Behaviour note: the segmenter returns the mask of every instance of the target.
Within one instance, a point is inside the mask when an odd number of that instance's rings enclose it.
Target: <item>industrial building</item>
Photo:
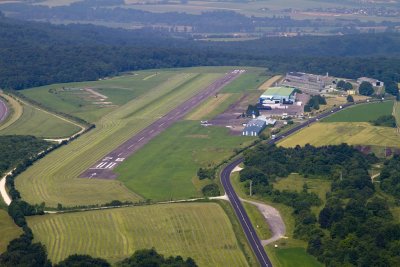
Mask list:
[[[357,82],[359,85],[363,82],[368,82],[372,84],[372,86],[376,87],[380,87],[380,88],[384,86],[384,82],[374,79],[366,77],[362,77],[358,79],[357,78]]]
[[[260,116],[256,119],[254,119],[248,122],[245,127],[242,133],[243,136],[258,136],[263,129],[268,125],[272,125],[273,127],[276,123],[276,120],[274,119],[267,118],[264,116]]]
[[[330,87],[336,83],[336,78],[332,77],[327,73],[325,76],[305,73],[299,72],[287,72],[285,79],[282,83],[282,85],[295,87],[305,92],[313,94],[317,93],[318,94],[322,92],[325,89]]]
[[[260,104],[264,105],[273,104],[293,104],[295,100],[295,88],[291,87],[272,87],[268,89],[261,95],[259,100]]]
[[[243,130],[242,135],[245,136],[258,136],[262,130],[266,127],[266,122],[263,120],[254,119],[250,121],[249,121]]]

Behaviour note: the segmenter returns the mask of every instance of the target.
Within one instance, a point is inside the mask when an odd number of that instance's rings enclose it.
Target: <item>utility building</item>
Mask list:
[[[374,87],[378,87],[380,88],[384,86],[384,82],[374,79],[366,77],[362,77],[358,79],[357,78],[357,83],[360,84],[363,82],[367,82],[371,83]]]
[[[261,131],[266,127],[266,121],[264,120],[254,119],[250,121],[249,121],[245,127],[242,133],[243,136],[258,136]]]
[[[295,100],[295,88],[291,87],[272,87],[268,89],[261,95],[259,100],[260,104],[265,105],[263,106],[270,104],[293,104]]]

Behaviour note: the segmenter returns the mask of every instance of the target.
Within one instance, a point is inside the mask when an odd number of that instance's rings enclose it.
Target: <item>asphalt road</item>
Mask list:
[[[245,71],[234,70],[223,77],[217,80],[183,103],[147,127],[97,162],[90,168],[81,174],[79,178],[90,178],[113,179],[117,178],[117,176],[113,171],[113,169],[159,134],[176,122],[180,120],[193,109],[201,104],[205,100],[210,97],[215,95],[218,91],[231,82]]]
[[[8,115],[8,108],[4,101],[5,100],[0,99],[0,122],[4,121]]]
[[[262,267],[271,267],[272,264],[266,253],[246,212],[235,191],[234,190],[230,180],[230,176],[234,168],[243,162],[243,158],[238,158],[225,167],[221,173],[221,182],[238,218],[248,240],[251,247],[257,258],[259,262]],[[320,114],[278,136],[274,139],[270,140],[266,143],[272,145],[292,134],[308,126],[312,123],[324,118],[353,105],[358,104],[366,103],[366,101],[355,103],[348,103],[341,106],[335,108],[328,112]]]

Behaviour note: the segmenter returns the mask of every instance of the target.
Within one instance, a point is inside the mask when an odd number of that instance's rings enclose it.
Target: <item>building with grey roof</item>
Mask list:
[[[258,136],[262,130],[266,127],[266,121],[264,120],[254,119],[250,121],[249,121],[245,127],[242,133],[243,136]]]

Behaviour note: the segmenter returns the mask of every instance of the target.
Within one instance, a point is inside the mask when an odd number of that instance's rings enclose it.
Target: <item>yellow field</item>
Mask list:
[[[279,143],[280,146],[287,147],[293,147],[297,145],[303,146],[308,143],[315,146],[332,145],[344,143],[347,143],[351,145],[366,145],[377,146],[400,147],[400,136],[396,131],[396,129],[385,127],[377,127],[365,122],[341,122],[337,123],[316,123],[285,139]]]
[[[6,249],[9,242],[14,239],[18,237],[22,234],[22,229],[15,225],[13,221],[6,211],[1,209],[0,210],[0,254],[4,252]]]
[[[249,266],[239,246],[229,219],[222,208],[217,203],[180,203],[115,209],[30,217],[28,219],[28,224],[32,229],[35,237],[35,241],[39,241],[46,245],[50,257],[53,262],[58,262],[73,253],[88,254],[95,257],[100,257],[115,262],[131,255],[135,250],[139,249],[155,247],[157,251],[167,256],[172,255],[180,255],[184,257],[192,257],[199,266]]]
[[[272,86],[281,79],[282,79],[282,75],[278,75],[274,76],[265,82],[260,86],[259,87],[258,89],[261,90],[265,91],[266,90],[270,87]]]
[[[226,93],[222,94],[218,94],[218,97],[212,97],[202,104],[187,116],[186,119],[191,120],[199,120],[204,118],[215,110],[218,106],[232,95],[233,94]]]
[[[151,89],[146,93],[134,99],[108,114],[96,123],[96,128],[67,145],[51,153],[16,178],[16,186],[24,199],[30,203],[39,203],[44,202],[49,206],[55,206],[60,203],[66,206],[100,204],[117,199],[123,201],[136,201],[142,198],[129,190],[120,182],[115,180],[82,179],[77,177],[85,170],[109,152],[182,102],[191,97],[223,74],[219,73],[189,73],[180,72],[171,74],[171,78]]]

